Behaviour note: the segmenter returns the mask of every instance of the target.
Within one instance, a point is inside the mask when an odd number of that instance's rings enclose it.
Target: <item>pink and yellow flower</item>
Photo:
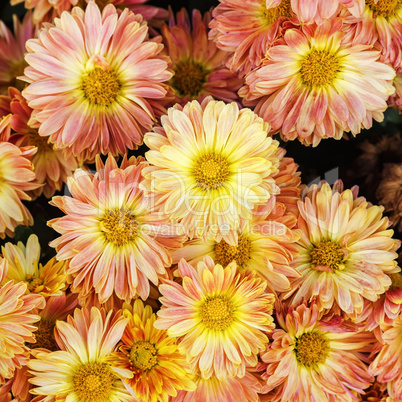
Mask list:
[[[26,83],[16,78],[23,75],[24,69],[27,65],[24,56],[26,51],[25,46],[26,41],[37,36],[37,26],[34,25],[32,19],[32,13],[28,12],[21,22],[16,15],[13,15],[13,22],[14,34],[12,34],[3,21],[0,21],[0,93],[4,95],[8,95],[8,86],[18,87],[21,91]]]
[[[266,60],[256,69],[247,75],[244,85],[238,93],[243,97],[245,106],[255,106],[255,112],[271,124],[272,132],[279,132],[285,140],[299,139],[303,144],[316,146],[324,138],[342,139],[345,131],[356,135],[364,128],[371,128],[373,119],[382,121],[388,98],[395,90],[392,84],[395,74],[393,68],[378,61],[381,52],[371,49],[371,45],[352,44],[343,40],[345,33],[341,31],[342,19],[335,19],[331,21],[326,20],[319,26],[307,25],[300,29],[289,29],[285,32],[284,37],[268,50]]]
[[[123,315],[129,320],[122,336],[119,352],[114,353],[111,357],[117,367],[132,371],[132,378],[122,378],[126,389],[136,398],[142,401],[152,402],[165,401],[176,396],[178,390],[194,391],[196,387],[189,372],[189,367],[183,354],[179,353],[176,338],[169,337],[166,331],[155,329],[154,324],[156,317],[150,306],[144,306],[141,300],[137,299],[132,306],[124,305]]]
[[[34,127],[28,124],[33,110],[28,106],[26,101],[18,90],[14,88],[10,88],[10,110],[12,114],[10,121],[10,126],[16,132],[10,137],[9,141],[20,147],[33,146],[37,147],[37,152],[32,156],[31,160],[34,165],[34,170],[36,177],[36,182],[42,185],[29,193],[34,199],[43,193],[48,198],[52,197],[56,190],[60,191],[67,179],[80,164],[78,160],[64,149],[58,149],[49,142],[49,138],[43,137],[38,134],[38,124]]]
[[[27,41],[26,45],[28,52],[26,59],[29,65],[25,70],[25,80],[31,84],[22,93],[33,110],[30,124],[40,122],[39,134],[46,137],[59,148],[69,148],[74,155],[81,155],[83,159],[93,160],[96,154],[101,153],[124,154],[129,149],[137,148],[142,142],[143,133],[150,130],[156,118],[164,109],[159,103],[166,95],[169,89],[165,82],[171,78],[172,74],[167,68],[167,59],[159,54],[163,47],[160,43],[148,40],[148,27],[141,15],[134,14],[127,9],[120,13],[110,4],[103,9],[102,14],[94,2],[90,1],[85,11],[78,7],[74,8],[71,13],[66,12],[54,20],[54,25],[48,24],[42,28],[39,38]]]
[[[33,333],[36,329],[34,325],[40,318],[37,314],[33,314],[32,310],[36,308],[42,308],[46,305],[43,296],[36,294],[25,294],[27,285],[23,283],[14,284],[11,280],[0,287],[0,384],[4,383],[6,378],[12,378],[15,368],[19,368],[27,363],[29,358],[29,349],[25,344],[35,340]],[[7,273],[7,260],[0,261],[0,283],[2,283]]]
[[[54,331],[57,320],[65,321],[68,315],[72,313],[77,304],[77,299],[76,295],[72,294],[67,295],[64,293],[58,296],[51,296],[46,299],[46,306],[39,313],[40,321],[35,324],[37,328],[34,334],[36,342],[27,344],[30,349],[30,359],[34,359],[36,354],[45,351],[53,351],[60,350],[54,335]],[[28,372],[28,366],[22,366],[21,368],[17,368],[13,377],[8,384],[13,395],[18,402],[27,402],[34,398],[29,391],[33,387],[29,380],[32,376]],[[0,397],[2,396],[0,391]]]
[[[200,261],[208,254],[216,263],[225,267],[234,260],[239,269],[252,271],[267,282],[268,289],[274,294],[285,291],[290,290],[290,280],[300,276],[297,270],[290,266],[291,261],[299,254],[294,244],[299,238],[294,228],[298,219],[292,214],[285,213],[285,206],[276,203],[275,197],[272,197],[265,206],[256,210],[251,220],[243,222],[238,232],[238,242],[236,246],[231,245],[222,240],[218,242],[212,239],[207,240],[199,239],[191,240],[184,244],[182,248],[176,250],[172,253],[173,263],[178,263],[182,257],[189,263],[195,266]]]
[[[66,278],[65,269],[68,263],[67,261],[58,262],[55,258],[50,259],[44,266],[39,263],[40,255],[40,246],[37,235],[32,234],[28,239],[26,246],[21,242],[16,245],[9,242],[1,247],[2,255],[1,259],[6,259],[8,266],[8,271],[3,282],[12,281],[16,284],[19,283],[27,283],[27,293],[35,293],[40,294],[46,297],[51,296],[61,295],[66,286]]]
[[[220,380],[215,377],[211,377],[207,379],[198,376],[195,381],[197,388],[193,391],[179,391],[176,398],[172,398],[172,402],[186,402],[201,401],[205,402],[228,401],[237,401],[260,402],[260,397],[259,393],[261,390],[261,386],[258,380],[249,372],[247,370],[243,378],[229,376],[224,379]]]
[[[230,71],[223,65],[228,53],[217,48],[215,43],[208,39],[208,24],[211,19],[211,15],[208,11],[203,18],[198,10],[193,11],[191,25],[187,10],[183,9],[177,13],[176,22],[173,14],[170,19],[169,26],[163,24],[161,31],[166,51],[172,62],[171,67],[175,74],[169,82],[174,90],[174,98],[170,104],[179,103],[183,105],[189,100],[196,99],[200,102],[209,94],[218,100],[229,102],[238,100],[237,90],[242,86],[242,80],[238,78],[236,73]]]
[[[16,225],[33,225],[33,219],[28,209],[22,202],[22,200],[31,200],[26,191],[34,190],[39,186],[35,181],[35,175],[33,171],[33,166],[30,160],[37,149],[33,147],[26,147],[20,148],[8,142],[0,142],[0,238],[5,238],[5,236],[13,236]]]
[[[342,311],[350,314],[362,312],[364,299],[374,302],[390,287],[391,281],[389,275],[400,271],[396,260],[400,241],[392,238],[393,230],[389,229],[389,219],[382,215],[383,207],[375,206],[367,202],[365,198],[357,195],[358,187],[343,191],[343,182],[337,181],[332,188],[325,182],[321,182],[319,186],[314,185],[306,189],[299,204],[300,215],[298,221],[300,239],[296,244],[300,255],[293,261],[293,265],[302,275],[292,283],[293,290],[287,296],[294,292],[292,301],[293,305],[316,297],[319,309],[330,309],[335,301]]]
[[[159,288],[163,296],[160,300],[164,306],[157,313],[159,318],[154,325],[157,329],[167,330],[169,336],[182,337],[179,343],[179,351],[186,354],[187,359],[196,373],[199,369],[203,378],[214,376],[219,380],[232,376],[245,377],[246,367],[255,367],[258,361],[257,354],[264,349],[268,339],[267,335],[274,327],[272,315],[274,296],[265,292],[266,282],[256,278],[251,274],[238,273],[236,263],[231,263],[225,268],[217,264],[208,256],[194,268],[183,259],[179,262],[178,270],[182,280],[182,286],[173,281],[165,281]]]
[[[126,390],[118,375],[131,375],[129,371],[115,367],[108,359],[120,340],[128,320],[111,311],[107,315],[103,309],[99,310],[95,307],[90,310],[84,309],[76,309],[73,317],[69,317],[67,322],[57,320],[56,327],[56,339],[61,350],[51,352],[47,351],[36,353],[36,359],[32,359],[29,363],[30,373],[33,377],[28,380],[35,386],[30,392],[35,395],[46,396],[43,400],[78,401],[97,401],[132,402],[132,397]]]
[[[184,239],[178,232],[179,228],[175,225],[167,223],[167,219],[159,214],[150,212],[151,203],[139,187],[142,180],[143,159],[132,157],[128,160],[125,156],[119,168],[113,156],[109,156],[104,166],[99,156],[96,160],[97,172],[93,175],[86,171],[79,169],[66,181],[72,196],[57,196],[52,198],[51,204],[61,209],[66,215],[52,220],[47,223],[61,235],[49,244],[57,250],[57,260],[70,260],[66,272],[73,277],[72,287],[76,288],[81,287],[82,296],[86,296],[95,290],[102,304],[115,294],[127,302],[139,294],[144,301],[150,293],[150,281],[157,285],[161,277],[166,277],[166,268],[172,264],[168,249],[180,247]]]
[[[231,54],[229,59],[226,65],[233,71],[243,76],[253,69],[259,66],[265,57],[265,54],[270,45],[279,37],[282,24],[294,15],[292,11],[290,0],[284,0],[275,5],[271,5],[272,1],[258,0],[220,0],[220,4],[213,10],[213,18],[210,24],[211,31],[209,35],[210,39],[214,40],[219,48]]]
[[[157,128],[151,133],[147,133],[144,139],[150,150],[146,154],[146,158],[152,165],[142,170],[146,180],[141,184],[148,194],[153,194],[156,206],[174,221],[180,221],[189,237],[207,238],[211,236],[217,241],[223,240],[232,245],[237,245],[237,233],[241,219],[250,220],[254,206],[265,205],[271,196],[278,193],[279,189],[273,177],[278,171],[278,142],[267,135],[270,126],[249,109],[239,110],[237,103],[226,104],[207,98],[200,104],[194,100],[183,107],[177,105],[168,110],[168,115],[162,117],[162,128]]]
[[[368,333],[359,333],[359,329],[350,323],[344,323],[340,316],[323,317],[318,311],[318,307],[314,304],[309,307],[303,304],[295,308],[291,307],[287,310],[278,306],[277,318],[280,328],[275,329],[272,336],[274,341],[268,345],[266,352],[261,355],[262,361],[267,364],[266,372],[262,376],[266,383],[266,391],[274,390],[269,401],[292,401],[296,402],[313,401],[345,402],[353,400],[352,391],[362,395],[373,379],[368,373],[367,366],[359,359],[359,352],[368,352],[372,346],[373,336]]]
[[[389,396],[398,400],[402,399],[402,345],[401,341],[402,333],[402,315],[400,314],[387,328],[382,335],[382,346],[378,354],[372,363],[370,364],[369,371],[372,375],[377,376],[377,381],[381,383],[387,383],[387,388]]]

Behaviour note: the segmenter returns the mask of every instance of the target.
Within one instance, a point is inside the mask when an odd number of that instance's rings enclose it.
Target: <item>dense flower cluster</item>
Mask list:
[[[340,140],[382,121],[389,106],[402,112],[402,0],[223,0],[207,13],[166,10],[139,0],[25,0],[26,14],[21,22],[15,17],[13,32],[0,20],[0,361],[0,401],[33,402],[206,402],[269,401],[298,402],[401,401],[402,393],[402,276],[397,253],[401,243],[394,231],[402,231],[402,159],[400,133],[360,146],[363,153],[356,162],[379,206],[360,195],[358,185],[348,188],[341,180],[320,180],[304,186],[294,158],[287,156],[282,141],[299,140],[303,145],[316,147],[325,138]],[[40,199],[55,209],[45,220],[52,238],[42,240]],[[19,233],[18,225],[33,226],[28,235]]]

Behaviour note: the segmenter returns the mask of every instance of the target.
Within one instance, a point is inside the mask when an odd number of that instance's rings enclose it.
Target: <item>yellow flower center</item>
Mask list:
[[[216,297],[208,298],[201,307],[200,315],[202,322],[208,329],[216,331],[224,331],[231,325],[234,320],[234,308],[231,302],[221,295]]]
[[[38,330],[34,332],[35,342],[30,344],[31,349],[38,348],[43,348],[52,351],[60,350],[55,340],[54,336],[54,332],[55,322],[53,321],[45,320],[41,319],[37,324]]]
[[[177,92],[179,96],[183,97],[187,96],[191,98],[196,98],[200,93],[206,81],[207,76],[208,72],[201,64],[196,62],[192,60],[182,60],[172,67],[175,73],[171,80],[171,85]]]
[[[261,2],[261,6],[263,17],[266,21],[267,25],[271,25],[273,23],[281,17],[285,17],[290,18],[293,14],[291,6],[291,1],[289,0],[282,0],[280,4],[276,7],[271,8],[267,9],[266,6],[266,0],[262,0]]]
[[[228,179],[230,174],[229,169],[229,164],[226,158],[214,153],[210,153],[203,156],[196,161],[195,166],[193,170],[194,177],[196,181],[198,186],[208,190],[215,189],[223,186],[224,182]]]
[[[391,274],[388,274],[388,275],[391,279],[392,283],[389,289],[391,290],[396,289],[401,289],[402,287],[402,275],[399,273],[395,273]]]
[[[381,16],[385,18],[389,18],[394,16],[401,10],[402,6],[402,0],[379,0],[376,4],[374,0],[366,0],[366,5],[372,10],[375,15],[374,17]]]
[[[312,49],[308,54],[301,62],[301,66],[300,71],[301,79],[304,85],[310,88],[323,87],[332,83],[340,70],[340,64],[339,57],[329,51]]]
[[[104,402],[109,401],[110,394],[112,393],[114,382],[116,378],[106,363],[89,363],[80,367],[76,372],[73,377],[74,390],[81,402]]]
[[[129,210],[115,209],[115,210],[107,210],[103,219],[100,223],[100,227],[103,232],[105,237],[107,241],[112,243],[117,246],[122,246],[132,241],[136,238],[137,234],[138,222],[135,217],[135,216],[131,214]]]
[[[130,353],[130,359],[135,368],[143,371],[152,369],[158,362],[157,357],[157,351],[153,344],[152,344],[147,341],[137,341],[132,347]]]
[[[225,267],[234,260],[235,260],[238,266],[242,267],[248,262],[250,258],[251,248],[251,242],[247,237],[243,236],[239,236],[238,241],[238,245],[236,246],[229,245],[225,240],[222,240],[218,243],[216,243],[214,248],[215,254],[215,261],[219,264]]]
[[[314,246],[314,247],[310,252],[310,262],[313,269],[317,266],[321,266],[342,270],[345,268],[344,262],[345,258],[345,253],[339,245],[330,241],[322,241]]]
[[[87,73],[82,80],[82,89],[85,96],[91,104],[104,106],[108,106],[114,102],[120,92],[121,86],[116,74],[112,69],[107,71],[100,67],[96,67]]]
[[[33,292],[34,294],[36,291],[40,291],[39,292],[43,289],[38,289],[38,288],[43,286],[44,283],[42,278],[38,277],[35,277],[35,275],[29,274],[28,273],[25,277],[29,292]]]
[[[330,349],[328,341],[324,335],[321,331],[313,331],[315,332],[303,333],[300,337],[296,338],[295,347],[296,359],[302,364],[306,367],[311,367],[320,363],[324,363],[329,353]]]

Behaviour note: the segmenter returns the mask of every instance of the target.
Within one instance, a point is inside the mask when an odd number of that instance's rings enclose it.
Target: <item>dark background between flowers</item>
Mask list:
[[[325,179],[332,184],[335,178],[343,179],[346,189],[356,184],[360,186],[359,194],[364,196],[374,204],[378,203],[375,197],[375,190],[381,175],[382,168],[384,163],[402,163],[402,160],[398,159],[396,150],[391,150],[385,154],[381,154],[378,162],[371,173],[376,177],[374,185],[367,186],[364,182],[365,178],[362,174],[362,166],[357,163],[357,159],[362,152],[359,146],[365,141],[369,141],[375,144],[384,137],[388,137],[401,131],[402,123],[402,116],[395,110],[389,108],[386,112],[384,121],[380,123],[374,122],[371,130],[363,130],[355,139],[351,135],[349,140],[324,140],[315,148],[302,146],[298,141],[288,142],[281,141],[281,146],[287,149],[287,156],[293,157],[298,165],[301,172],[303,184],[317,183],[320,179]],[[42,248],[42,258],[45,262],[56,253],[47,244],[59,235],[45,224],[50,219],[61,215],[61,211],[50,205],[45,197],[41,196],[35,201],[26,203],[34,218],[34,225],[30,227],[18,226],[13,239],[7,238],[0,241],[0,245],[7,241],[15,243],[21,241],[25,243],[30,234],[35,233],[39,238]],[[166,8],[170,5],[175,12],[184,7],[190,12],[197,7],[203,13],[219,3],[214,0],[176,0],[172,2],[161,0],[150,0],[148,4]],[[1,0],[0,9],[0,17],[10,28],[12,24],[12,15],[16,14],[20,17],[24,15],[25,10],[22,4],[12,7],[7,0]],[[131,151],[130,155],[144,155],[148,148],[144,145],[135,151]],[[395,236],[402,239],[402,233],[395,232]]]

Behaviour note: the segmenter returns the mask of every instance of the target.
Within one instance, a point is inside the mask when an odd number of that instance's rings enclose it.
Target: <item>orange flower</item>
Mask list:
[[[401,271],[395,260],[400,241],[392,238],[393,231],[389,229],[389,219],[382,216],[383,207],[370,205],[363,197],[357,197],[358,187],[343,191],[343,183],[337,180],[332,189],[325,181],[306,189],[299,204],[300,215],[298,221],[300,239],[296,244],[300,255],[292,262],[302,276],[292,283],[293,291],[286,295],[294,294],[291,304],[296,305],[305,299],[310,300],[316,296],[319,309],[330,309],[336,302],[340,309],[349,314],[362,312],[364,299],[374,302],[392,285],[389,275]]]
[[[20,148],[8,142],[0,142],[0,239],[6,236],[13,236],[16,225],[33,225],[33,220],[31,214],[21,200],[31,200],[26,192],[37,188],[41,185],[35,183],[35,175],[33,171],[33,165],[29,160],[36,151],[35,147],[26,147]]]
[[[369,386],[372,378],[367,371],[367,367],[359,358],[359,352],[368,352],[374,339],[370,333],[359,333],[359,328],[350,323],[345,322],[338,316],[323,317],[318,311],[318,307],[314,304],[309,307],[303,304],[296,308],[290,307],[287,312],[284,307],[277,306],[277,317],[279,328],[273,331],[273,342],[268,345],[266,352],[261,355],[262,362],[267,363],[266,370],[262,377],[267,383],[265,391],[275,390],[270,400],[273,402],[284,401],[302,402],[307,401],[352,401],[352,391],[363,394],[363,390]]]
[[[223,66],[228,53],[217,48],[215,43],[208,39],[208,24],[211,19],[211,15],[208,11],[203,18],[198,10],[194,10],[192,16],[192,27],[186,10],[182,9],[176,16],[176,22],[173,13],[170,19],[169,26],[163,25],[161,31],[165,48],[165,52],[169,55],[172,62],[171,67],[175,74],[169,82],[174,90],[174,98],[169,104],[181,103],[183,106],[188,100],[197,99],[200,103],[206,96],[211,95],[216,99],[228,102],[239,100],[237,93],[242,84],[242,80],[238,78],[236,73],[230,71]]]
[[[29,357],[29,349],[25,344],[36,341],[33,333],[37,328],[32,324],[36,322],[41,318],[31,312],[35,308],[43,308],[45,305],[45,300],[42,295],[34,294],[26,294],[27,285],[23,283],[14,284],[11,280],[0,287],[0,384],[4,383],[6,378],[12,378],[15,369],[27,364]],[[0,262],[0,283],[3,281],[7,273],[7,263],[5,259]]]

